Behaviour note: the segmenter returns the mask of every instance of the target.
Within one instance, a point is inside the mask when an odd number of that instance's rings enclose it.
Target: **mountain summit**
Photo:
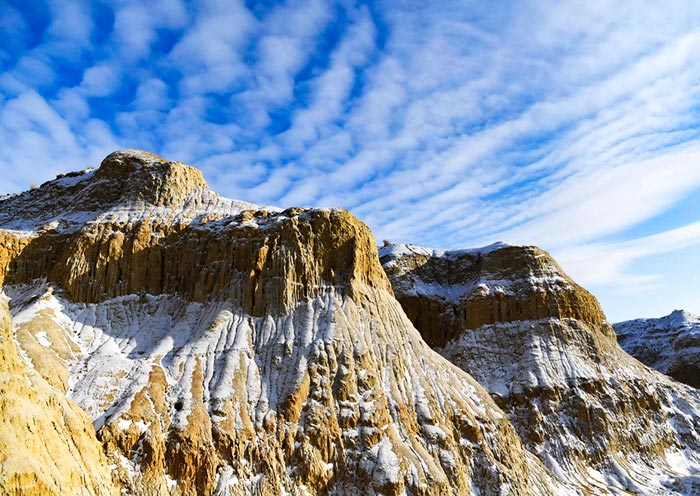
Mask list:
[[[551,256],[537,247],[496,244],[480,249],[450,251],[421,248],[411,245],[391,245],[380,248],[381,260],[393,286],[396,297],[425,340],[439,353],[471,375],[488,390],[513,424],[527,448],[551,470],[583,494],[698,494],[700,486],[700,393],[675,382],[637,362],[618,346],[615,334],[594,297],[569,278]]]
[[[64,231],[75,231],[88,222],[135,222],[150,218],[157,218],[163,224],[188,223],[199,216],[221,217],[234,215],[244,210],[257,210],[261,208],[257,205],[223,198],[209,189],[200,170],[185,164],[168,161],[154,154],[138,150],[121,150],[108,155],[97,169],[89,169],[60,175],[36,188],[0,201],[0,224],[3,228],[21,231],[34,231],[45,229]]]

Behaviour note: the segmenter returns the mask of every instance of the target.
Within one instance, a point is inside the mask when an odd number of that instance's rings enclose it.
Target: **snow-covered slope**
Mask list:
[[[696,388],[700,388],[700,317],[682,310],[676,310],[663,318],[637,319],[618,323],[613,325],[618,337],[618,341],[623,349],[636,358],[647,365],[661,372]]]
[[[428,343],[486,387],[514,425],[524,443],[553,472],[585,494],[700,494],[700,394],[695,390],[675,382],[637,362],[620,348],[595,298],[574,283],[546,253],[534,247],[495,246],[484,249],[449,252],[406,246],[380,248],[380,257],[400,303]]]
[[[333,494],[353,495],[542,494],[571,493],[570,488],[524,448],[512,425],[482,386],[427,346],[399,306],[379,262],[372,233],[345,210],[249,209],[211,194],[192,168],[141,152],[125,151],[107,157],[98,171],[48,183],[36,190],[0,201],[0,278],[10,299],[15,339],[27,362],[55,391],[72,399],[91,417],[114,476],[124,494],[154,495]],[[16,446],[14,457],[32,456],[21,446]],[[40,443],[41,431],[31,437]]]

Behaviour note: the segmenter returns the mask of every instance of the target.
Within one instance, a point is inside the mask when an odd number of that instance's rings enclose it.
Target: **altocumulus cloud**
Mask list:
[[[238,2],[231,0],[183,1],[179,0],[95,2],[73,0],[26,2],[9,0],[0,11],[0,192],[15,192],[67,170],[97,164],[105,154],[122,147],[142,148],[201,167],[213,188],[225,195],[265,204],[346,207],[371,226],[378,237],[440,247],[467,247],[499,240],[541,245],[552,252],[572,275],[603,297],[604,306],[613,319],[665,312],[678,305],[700,311],[700,288],[688,282],[700,268],[699,204],[700,180],[700,4],[694,1],[648,2],[435,2]],[[684,264],[658,264],[659,256],[672,257]],[[683,288],[683,298],[673,299],[673,288]]]

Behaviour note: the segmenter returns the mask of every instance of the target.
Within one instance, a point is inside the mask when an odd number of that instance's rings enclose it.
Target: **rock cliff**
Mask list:
[[[132,149],[107,156],[98,170],[66,175],[33,190],[0,201],[0,273],[12,314],[13,340],[25,356],[21,366],[35,376],[43,376],[42,387],[70,406],[70,398],[90,416],[97,433],[85,428],[86,443],[100,444],[104,454],[86,455],[74,463],[89,465],[98,460],[95,472],[84,476],[83,494],[103,494],[100,467],[106,457],[116,484],[124,494],[172,495],[315,494],[549,494],[573,491],[567,481],[560,480],[524,448],[514,428],[483,387],[428,347],[403,312],[380,265],[373,238],[367,227],[343,210],[280,210],[224,199],[209,190],[196,169]],[[50,470],[62,473],[72,470],[69,460],[57,457],[46,461]],[[1,471],[10,479],[39,471],[31,466],[20,472],[4,462]],[[36,459],[32,448],[15,442],[11,446],[27,459]],[[33,388],[10,385],[16,397],[35,394]],[[51,434],[40,428],[37,439]],[[49,486],[45,494],[60,494]]]
[[[618,342],[624,350],[643,363],[667,375],[696,388],[700,388],[700,316],[681,310],[677,310],[666,316],[656,319],[637,319],[618,323],[613,325],[618,337]]]
[[[384,268],[392,282],[397,297],[409,317],[426,341],[433,347],[440,347],[461,335],[463,329],[475,329],[483,325],[506,322],[552,318],[572,318],[588,324],[603,322],[604,316],[594,297],[567,277],[553,259],[537,247],[519,247],[496,244],[482,249],[448,251],[427,249],[411,245],[393,245],[382,247],[381,255]],[[607,327],[602,330],[610,336],[615,334]]]
[[[386,245],[379,252],[399,302],[429,344],[485,386],[516,428],[527,449],[538,456],[548,468],[584,494],[698,494],[700,484],[700,395],[694,390],[674,382],[640,364],[621,349],[595,298],[573,282],[547,253],[534,247],[519,247],[499,244],[480,249],[455,251],[431,250],[410,245]]]

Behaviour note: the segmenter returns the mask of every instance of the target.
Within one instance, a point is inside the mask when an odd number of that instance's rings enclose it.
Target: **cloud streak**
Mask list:
[[[116,147],[139,147],[200,166],[215,189],[226,195],[261,203],[344,206],[368,223],[379,237],[449,248],[485,244],[500,239],[543,245],[593,284],[625,287],[652,280],[640,265],[644,259],[683,243],[656,244],[654,236],[693,235],[698,215],[657,226],[655,220],[700,190],[698,131],[700,127],[700,6],[684,0],[661,5],[620,2],[568,2],[555,5],[539,2],[442,2],[427,7],[413,2],[244,2],[161,0],[150,3],[123,1],[116,7],[79,2],[7,7],[0,16],[0,192],[18,191],[68,169],[92,165]]]

